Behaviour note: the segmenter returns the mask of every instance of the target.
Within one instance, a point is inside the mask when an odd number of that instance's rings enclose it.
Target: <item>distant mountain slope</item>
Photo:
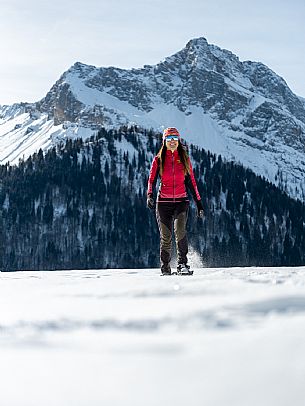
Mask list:
[[[0,162],[17,162],[20,157],[27,156],[40,148],[46,149],[67,137],[88,137],[102,127],[115,128],[121,125],[135,124],[160,131],[164,127],[174,124],[188,141],[247,166],[276,184],[286,185],[288,193],[296,197],[304,198],[305,146],[305,100],[295,95],[289,88],[284,80],[262,63],[248,61],[242,62],[232,53],[210,44],[203,37],[189,41],[185,48],[156,65],[146,65],[142,68],[126,70],[112,67],[98,68],[77,62],[63,74],[43,99],[33,104],[21,104],[2,107],[0,111]]]

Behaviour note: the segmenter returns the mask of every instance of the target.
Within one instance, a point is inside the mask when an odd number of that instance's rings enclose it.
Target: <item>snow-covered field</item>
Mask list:
[[[158,269],[31,272],[0,273],[0,404],[4,406],[99,406],[103,405],[146,406],[154,405],[271,406],[304,405],[305,387],[305,267],[295,268],[262,268],[196,269],[193,276],[160,277]]]

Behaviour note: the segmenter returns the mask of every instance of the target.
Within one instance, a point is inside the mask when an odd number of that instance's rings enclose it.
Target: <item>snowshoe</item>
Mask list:
[[[177,274],[180,275],[193,275],[193,271],[191,270],[189,265],[185,264],[178,264],[177,269]]]

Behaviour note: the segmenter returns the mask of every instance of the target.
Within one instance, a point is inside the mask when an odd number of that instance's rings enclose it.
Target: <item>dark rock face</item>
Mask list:
[[[304,105],[301,101],[289,88],[285,81],[264,65],[260,63],[248,62],[244,62],[244,71],[246,75],[248,75],[254,88],[254,90],[264,96],[273,100],[281,105],[284,105],[287,110],[297,118],[305,123],[305,112]]]
[[[49,116],[54,118],[54,124],[57,125],[61,124],[66,121],[76,122],[78,118],[80,112],[83,106],[82,103],[77,100],[71,91],[69,85],[60,79],[51,89],[46,96],[46,97],[36,104],[38,108],[41,112],[46,112]]]
[[[279,135],[286,146],[287,145],[293,148],[300,148],[305,151],[305,140],[302,136],[304,133],[300,124],[298,124],[294,118],[286,114],[280,109],[272,103],[264,102],[251,113],[247,115],[241,123],[243,126],[246,134],[259,139],[265,142],[268,139],[274,138],[274,142]]]

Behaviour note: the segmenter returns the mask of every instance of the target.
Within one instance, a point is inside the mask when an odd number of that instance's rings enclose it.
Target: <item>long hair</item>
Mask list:
[[[184,148],[179,139],[177,149],[179,156],[180,160],[184,167],[184,171],[185,175],[190,173],[190,169],[189,158],[186,149]],[[160,176],[162,176],[164,169],[165,160],[167,148],[166,147],[166,141],[164,140],[162,145],[157,155],[159,159],[160,163]]]

